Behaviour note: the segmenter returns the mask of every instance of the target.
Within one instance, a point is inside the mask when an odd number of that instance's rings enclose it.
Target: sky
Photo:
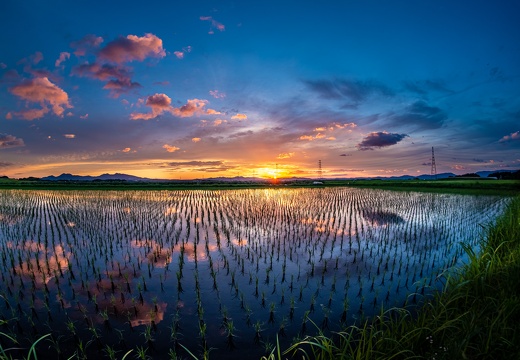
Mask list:
[[[318,163],[321,159],[323,178],[430,174],[433,146],[437,173],[462,174],[485,170],[520,170],[520,3],[516,1],[447,1],[443,0],[377,1],[282,1],[171,1],[165,2],[119,1],[3,0],[0,15],[0,174],[15,178],[61,174],[94,175],[116,172],[151,178],[178,179],[245,176],[274,177],[320,177]]]

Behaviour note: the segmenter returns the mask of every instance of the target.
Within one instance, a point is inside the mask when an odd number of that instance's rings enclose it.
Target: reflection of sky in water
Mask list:
[[[156,324],[167,345],[171,316],[179,315],[184,342],[192,348],[198,347],[199,310],[196,299],[200,297],[210,346],[221,347],[222,307],[226,308],[240,334],[236,341],[247,349],[254,336],[254,330],[246,322],[248,308],[250,312],[250,322],[263,322],[264,336],[273,338],[281,322],[285,320],[288,339],[299,333],[305,311],[315,308],[308,317],[319,325],[328,317],[328,328],[333,331],[340,329],[339,319],[343,316],[344,304],[348,304],[346,320],[351,321],[380,310],[380,306],[401,306],[405,299],[421,298],[442,284],[435,279],[457,261],[465,260],[459,242],[466,242],[473,246],[481,234],[481,226],[490,223],[503,209],[508,199],[489,196],[446,195],[345,188],[325,189],[273,189],[228,191],[26,192],[5,192],[0,225],[0,246],[4,255],[3,279],[20,277],[29,281],[33,275],[38,285],[48,284],[50,296],[37,292],[34,301],[40,311],[61,304],[71,318],[80,319],[85,316],[102,323],[99,312],[106,311],[114,325],[123,327],[128,322],[134,327]],[[12,303],[25,294],[25,308],[30,307],[29,286],[18,294],[9,287],[11,294],[5,293]],[[267,323],[272,302],[276,308],[274,324]],[[57,274],[61,288],[49,280]],[[288,320],[290,306],[294,306],[293,319]]]

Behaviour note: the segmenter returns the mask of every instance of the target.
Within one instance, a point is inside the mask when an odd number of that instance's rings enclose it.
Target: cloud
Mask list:
[[[391,146],[396,144],[409,135],[405,134],[389,133],[384,131],[382,132],[373,132],[367,135],[356,147],[360,150],[372,150],[375,148],[379,148]]]
[[[186,167],[184,166],[191,167],[212,166],[218,166],[223,164],[223,161],[200,161],[194,160],[196,161],[191,161],[171,162],[167,163],[168,166],[175,167]]]
[[[218,126],[224,123],[227,123],[227,120],[217,119],[213,122],[214,124],[214,126]]]
[[[206,112],[206,114],[211,115],[221,115],[222,113],[213,109],[208,109]]]
[[[21,147],[25,146],[23,139],[15,137],[16,136],[6,134],[4,133],[0,133],[0,149],[3,149],[17,147]]]
[[[349,154],[343,153],[343,154],[338,155],[344,157],[351,156],[353,155]]]
[[[173,108],[171,105],[171,99],[165,94],[161,94],[157,93],[153,95],[148,97],[146,101],[146,106],[150,107],[152,111],[151,113],[132,113],[130,117],[132,121],[133,120],[149,120],[154,118],[160,115],[165,112],[172,112]]]
[[[89,116],[89,114],[87,113],[84,115],[80,116],[80,119],[87,119]]]
[[[0,160],[0,168],[10,167],[10,166],[14,165],[14,163],[8,162],[1,162]]]
[[[178,117],[191,117],[195,115],[201,115],[205,113],[204,108],[208,101],[206,100],[193,99],[189,99],[186,104],[178,108],[173,108],[172,114]]]
[[[175,51],[174,54],[178,59],[183,59],[184,57],[184,52],[179,51]]]
[[[165,151],[172,153],[176,151],[180,150],[180,148],[173,146],[167,145],[169,144],[165,144],[161,147],[167,150]]]
[[[196,143],[201,141],[201,138],[199,137],[195,137],[191,139],[192,141],[192,142]]]
[[[61,64],[61,63],[70,58],[70,53],[66,52],[61,52],[59,57],[55,62],[55,67],[59,67]]]
[[[105,47],[100,50],[98,54],[99,59],[110,62],[120,64],[133,61],[142,61],[149,57],[161,58],[165,56],[166,53],[162,45],[162,40],[153,34],[148,33],[141,37],[134,35],[129,35],[126,37],[121,37],[108,43]]]
[[[78,66],[73,69],[72,73],[78,76],[92,78],[103,81],[107,81],[103,88],[104,89],[110,90],[110,96],[116,98],[122,94],[134,89],[141,87],[139,83],[131,81],[131,72],[127,67],[120,65],[93,63],[92,64],[86,63]]]
[[[340,79],[333,80],[310,80],[304,81],[305,83],[312,91],[317,93],[321,98],[333,100],[349,100],[349,104],[356,105],[366,99],[370,96],[376,94],[386,96],[394,96],[394,92],[385,85],[379,82],[371,80],[367,81]]]
[[[120,80],[118,79],[112,79],[107,82],[103,87],[103,89],[110,90],[110,96],[114,98],[118,98],[121,94],[126,93],[130,90],[140,88],[141,86],[138,82],[133,82],[129,79]]]
[[[73,139],[77,136],[74,134],[63,134],[64,137],[68,139]]]
[[[415,93],[421,95],[426,95],[430,91],[445,93],[450,94],[455,92],[447,88],[445,82],[441,80],[424,80],[422,81],[408,81],[404,82],[404,86],[407,90]]]
[[[516,132],[509,134],[511,135],[506,135],[502,137],[499,141],[500,142],[506,142],[520,140],[520,131],[516,131]]]
[[[225,98],[226,96],[226,94],[221,92],[218,90],[210,90],[209,93],[211,96],[218,99],[219,98]]]
[[[416,101],[405,109],[405,113],[398,115],[392,117],[393,122],[400,125],[411,125],[421,129],[436,129],[441,127],[448,118],[446,113],[438,107],[430,106],[425,101]]]
[[[127,147],[122,150],[121,151],[125,153],[127,153],[131,151],[131,148],[129,147]]]
[[[247,119],[247,115],[246,114],[242,114],[238,113],[230,118],[233,120],[245,120]]]
[[[209,31],[207,32],[210,34],[214,34],[214,29],[216,29],[222,32],[223,31],[225,31],[225,26],[221,23],[215,20],[210,16],[200,16],[200,20],[203,21],[207,21],[211,22],[211,26]]]
[[[301,140],[311,141],[315,139],[313,138],[315,137],[307,135],[303,135],[298,138]]]
[[[73,53],[77,56],[85,56],[87,52],[91,52],[94,49],[100,46],[103,41],[104,41],[102,37],[98,37],[92,34],[88,34],[80,40],[70,43],[70,47],[77,50]]]
[[[292,158],[295,154],[294,152],[291,152],[287,153],[280,153],[277,157],[277,159],[285,159]]]
[[[24,82],[9,89],[12,94],[13,94],[29,103],[39,103],[42,108],[40,109],[31,109],[13,113],[13,114],[28,120],[32,120],[43,117],[49,110],[46,105],[51,104],[52,112],[58,116],[63,116],[64,110],[66,108],[72,108],[69,102],[68,94],[45,77],[22,81]]]

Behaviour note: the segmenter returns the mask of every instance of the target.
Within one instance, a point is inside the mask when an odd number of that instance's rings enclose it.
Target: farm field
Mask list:
[[[412,308],[444,286],[443,277],[465,259],[462,243],[474,248],[482,235],[482,227],[494,222],[511,200],[507,197],[406,192],[344,187],[329,188],[160,191],[96,191],[0,190],[0,274],[2,283],[1,332],[19,340],[20,346],[27,348],[42,335],[52,334],[37,344],[39,359],[43,351],[49,358],[120,357],[132,349],[132,357],[172,358],[174,354],[189,357],[187,350],[200,357],[209,353],[211,358],[230,358],[259,357],[270,352],[278,337],[282,348],[287,347],[297,338],[322,331],[327,334],[394,306]],[[22,356],[24,351],[13,350],[13,356]]]

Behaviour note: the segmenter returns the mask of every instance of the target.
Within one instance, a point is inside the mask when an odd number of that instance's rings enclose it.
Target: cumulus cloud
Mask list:
[[[184,52],[178,51],[174,51],[174,55],[179,59],[183,59],[184,57]]]
[[[227,120],[217,119],[213,122],[214,126],[218,126],[224,123],[227,123]]]
[[[127,147],[122,150],[121,151],[125,153],[127,153],[131,151],[131,148],[129,147]]]
[[[161,147],[163,148],[168,152],[172,153],[176,151],[180,150],[180,148],[166,144],[165,144]]]
[[[201,141],[201,138],[199,137],[194,137],[193,139],[192,137],[192,142],[196,143]]]
[[[61,64],[61,63],[70,58],[70,53],[66,52],[61,52],[59,57],[55,62],[55,67],[59,67]]]
[[[17,147],[21,147],[25,146],[23,139],[15,137],[15,136],[3,133],[0,133],[0,149],[3,149]]]
[[[130,118],[133,120],[149,120],[157,117],[165,112],[169,113],[177,117],[191,117],[197,115],[207,114],[211,109],[207,111],[203,108],[208,104],[207,100],[189,99],[186,104],[178,108],[171,106],[171,99],[165,94],[156,93],[156,94],[148,97],[145,104],[153,110],[148,113],[140,113],[136,112],[131,114]]]
[[[233,120],[245,120],[247,119],[247,115],[245,114],[238,113],[230,118]]]
[[[11,93],[24,100],[28,103],[39,103],[42,108],[40,109],[33,109],[23,110],[19,112],[15,112],[12,114],[27,120],[32,120],[43,117],[49,110],[46,104],[50,105],[53,113],[59,116],[63,116],[65,108],[72,108],[69,102],[68,94],[58,86],[53,84],[48,78],[44,77],[24,81],[20,84],[8,89]]]
[[[517,131],[508,135],[503,136],[499,141],[500,142],[507,142],[520,140],[520,131]]]
[[[77,56],[84,56],[88,53],[86,52],[90,52],[94,49],[98,48],[101,44],[104,41],[102,37],[99,37],[92,34],[89,34],[77,41],[75,41],[70,44],[71,48],[75,49],[77,50],[73,53]]]
[[[356,147],[360,150],[372,150],[375,148],[379,148],[391,146],[396,144],[409,135],[405,134],[389,133],[384,131],[382,132],[373,132],[367,135]]]
[[[118,98],[121,94],[126,93],[130,90],[140,88],[141,86],[138,82],[133,82],[129,79],[120,80],[118,79],[112,79],[107,82],[102,88],[106,90],[110,90],[110,96],[114,98]]]
[[[166,53],[163,47],[162,40],[153,34],[148,33],[141,37],[134,35],[129,35],[126,37],[121,37],[106,44],[106,46],[99,51],[98,56],[101,60],[119,64],[134,61],[142,61],[148,57],[163,58],[166,54]]]
[[[222,113],[213,109],[208,109],[206,112],[206,114],[211,115],[218,115],[222,114]]]
[[[157,93],[148,97],[145,104],[151,108],[152,112],[148,113],[132,113],[130,117],[132,121],[133,120],[149,120],[154,118],[160,115],[165,112],[171,112],[173,108],[171,105],[171,99],[165,94],[161,94]]]

